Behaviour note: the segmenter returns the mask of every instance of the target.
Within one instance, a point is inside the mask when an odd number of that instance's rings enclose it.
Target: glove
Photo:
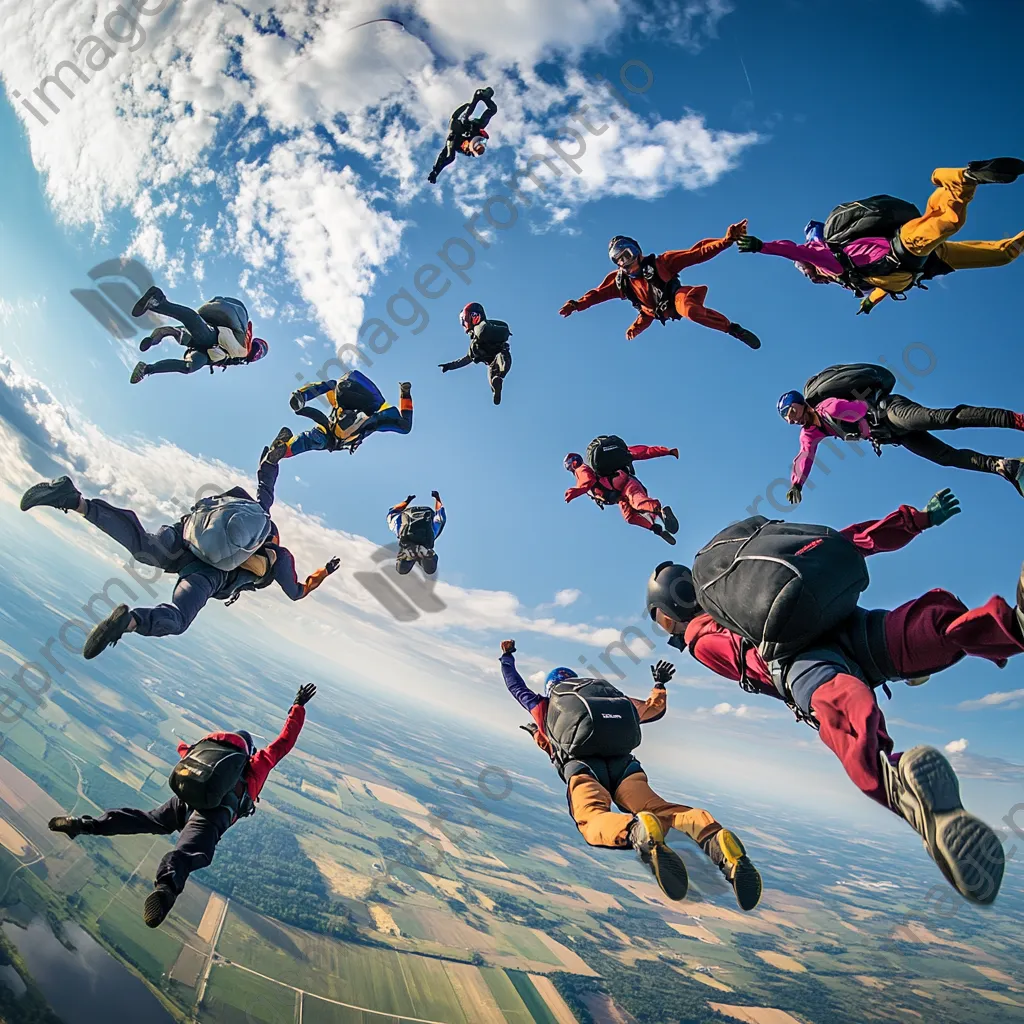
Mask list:
[[[566,317],[579,310],[579,304],[577,300],[568,300],[559,310],[559,314],[564,317]]]
[[[679,458],[679,448],[672,448],[669,452],[670,455],[677,459]]]
[[[432,184],[436,184],[437,180],[437,176],[435,172],[431,171],[427,177],[428,182]]]
[[[409,504],[415,498],[415,494],[409,494],[405,500],[404,504]]]
[[[632,326],[630,326],[625,333],[626,340],[633,340],[637,337],[640,332]]]
[[[871,301],[870,297],[865,297],[861,302],[857,315],[865,314],[869,314],[874,307],[875,304]]]
[[[936,493],[928,502],[924,510],[929,515],[929,525],[933,527],[941,525],[953,516],[961,512],[959,500],[948,487]]]
[[[411,398],[411,382],[399,382],[400,396],[402,398]]]
[[[736,242],[743,237],[747,237],[748,220],[746,218],[738,222],[730,225],[726,233],[725,238],[729,243]]]
[[[802,485],[793,485],[787,493],[787,499],[791,505],[798,505],[802,499]]]
[[[304,397],[298,392],[294,392],[290,398],[289,403],[292,410],[297,412],[303,408],[305,403]]]
[[[493,88],[488,86],[476,90],[474,98],[487,99],[493,98],[494,91]]]
[[[316,695],[317,689],[315,684],[310,683],[304,685],[299,688],[293,703],[299,706],[304,706]]]
[[[539,728],[536,723],[529,723],[531,724],[519,726],[522,730],[528,732],[531,736],[535,736],[539,730]]]
[[[514,654],[516,650],[515,640],[505,640],[501,642],[501,649],[503,654]]]
[[[436,490],[432,490],[431,495],[436,501],[440,502],[441,498],[439,492]]]
[[[657,687],[664,688],[665,684],[675,675],[675,665],[664,660],[660,660],[656,665],[651,665],[651,671],[654,682]]]
[[[573,497],[571,489],[567,489],[565,493],[564,498],[565,502],[568,503],[573,499]]]
[[[448,372],[448,368],[447,364],[438,364],[439,368],[443,371],[441,372],[444,373]]]
[[[760,252],[763,247],[763,242],[756,236],[745,235],[738,240],[737,245],[738,250],[743,253]]]
[[[327,562],[325,566],[325,569],[328,575],[333,574],[340,566],[341,558],[336,556]]]

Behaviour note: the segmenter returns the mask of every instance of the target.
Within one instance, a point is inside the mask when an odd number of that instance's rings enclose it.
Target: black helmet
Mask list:
[[[653,621],[656,616],[656,611],[660,610],[671,619],[681,622],[687,622],[701,611],[696,599],[696,594],[690,569],[682,565],[667,561],[659,564],[652,574],[647,584],[646,599],[647,609]]]
[[[255,752],[255,745],[251,735],[247,730],[241,729],[235,732],[235,734],[242,738],[246,744],[249,756],[252,756]]]

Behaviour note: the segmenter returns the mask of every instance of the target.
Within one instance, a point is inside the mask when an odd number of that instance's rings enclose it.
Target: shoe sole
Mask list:
[[[156,928],[164,921],[172,908],[169,907],[165,908],[162,897],[158,892],[154,891],[147,898],[144,904],[143,913],[143,919],[145,924],[151,928]]]
[[[100,643],[101,638],[117,619],[129,612],[126,604],[119,604],[113,611],[110,616],[91,631],[83,647],[83,657],[87,660],[92,660],[110,645],[111,641],[108,639]],[[121,636],[125,635],[122,630]]]
[[[966,168],[979,183],[1011,183],[1024,173],[1024,161],[1017,158],[995,158],[990,160],[973,162]]]
[[[744,911],[753,910],[758,904],[762,895],[763,883],[759,872],[747,856],[743,856],[736,865],[732,883],[738,905]]]
[[[982,904],[992,903],[999,891],[1005,866],[1005,858],[999,838],[989,826],[963,809],[957,776],[948,761],[938,750],[928,747],[917,747],[903,755],[898,766],[900,777],[924,810],[923,838],[929,854],[952,885],[967,899]]]
[[[36,500],[38,496],[45,494],[48,491],[54,489],[53,484],[58,481],[46,482],[34,485],[27,490],[22,497],[19,506],[21,511],[27,511],[34,507],[39,507],[45,504]],[[63,477],[58,479],[61,482],[66,481],[70,484],[70,478]],[[59,507],[57,506],[46,506],[49,507]]]
[[[138,384],[145,376],[145,362],[139,362],[133,370],[130,376],[130,384]]]
[[[670,533],[664,530],[660,535],[663,540],[671,545],[676,545],[676,538]]]
[[[667,532],[671,534],[676,534],[679,528],[679,522],[672,509],[665,505],[662,510],[664,519],[664,527]]]
[[[651,853],[651,866],[659,888],[670,900],[679,901],[684,899],[688,890],[688,874],[684,863],[678,854],[663,842],[656,843]]]
[[[148,310],[149,300],[159,291],[154,286],[146,291],[133,306],[131,314],[134,318],[142,317]]]

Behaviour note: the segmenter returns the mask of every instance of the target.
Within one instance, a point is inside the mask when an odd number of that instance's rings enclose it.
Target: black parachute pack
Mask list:
[[[168,779],[170,788],[189,808],[197,810],[213,810],[226,805],[239,818],[255,811],[245,785],[244,774],[249,761],[249,755],[235,745],[208,736],[195,743],[172,770]]]
[[[507,347],[508,340],[511,334],[508,324],[499,320],[485,320],[473,328],[471,336],[470,353],[474,359],[489,363],[503,350]]]
[[[603,435],[594,439],[587,447],[585,463],[600,477],[609,479],[621,470],[633,475],[633,463],[627,444],[618,435]],[[603,509],[605,505],[618,503],[620,496],[619,492],[611,488],[602,487],[600,495],[590,492],[590,497]]]
[[[203,303],[196,312],[206,323],[215,328],[226,328],[231,331],[239,345],[245,346],[249,318],[245,305],[237,298],[218,296],[213,299]],[[245,364],[248,360],[243,356],[235,356],[209,363],[209,370],[212,375],[216,366],[224,369],[230,365]]]
[[[659,276],[656,265],[656,257],[652,254],[641,258],[639,265],[638,275],[647,280],[653,302],[652,310],[655,317],[663,326],[668,319],[679,319],[679,314],[675,311],[674,298],[681,284],[678,274],[667,280]],[[630,275],[620,268],[616,273],[615,284],[620,295],[629,301],[639,312],[644,312],[643,306],[636,294]]]
[[[720,625],[738,634],[755,647],[767,663],[795,656],[832,631],[856,611],[859,597],[870,581],[864,556],[857,547],[841,534],[825,526],[774,521],[756,515],[725,528],[697,553],[692,570],[698,604]]]
[[[641,742],[640,719],[635,706],[629,698],[605,680],[572,678],[555,684],[550,691],[545,723],[545,733],[560,755],[566,759],[592,756],[609,757],[622,756],[634,750]]]
[[[839,398],[864,401],[869,406],[868,421],[872,427],[872,438],[882,442],[888,438],[884,428],[884,418],[876,414],[880,403],[891,394],[896,385],[896,378],[892,371],[878,364],[856,363],[830,366],[809,378],[805,383],[803,392],[806,402],[813,406],[828,398]],[[861,440],[858,425],[835,419],[819,412],[820,416],[835,433],[844,440]]]
[[[423,506],[414,506],[404,510],[402,514],[402,521],[398,537],[400,546],[405,547],[417,546],[432,549],[435,539],[433,524],[434,512],[431,508]]]
[[[859,293],[868,286],[865,279],[869,277],[882,277],[901,272],[914,274],[916,283],[930,257],[915,256],[905,250],[900,240],[899,231],[904,224],[921,216],[920,210],[912,203],[892,196],[881,194],[861,200],[841,204],[831,211],[825,222],[823,233],[824,240],[844,269],[843,282]],[[890,240],[890,252],[872,263],[856,267],[845,251],[845,245],[866,237],[881,237]]]

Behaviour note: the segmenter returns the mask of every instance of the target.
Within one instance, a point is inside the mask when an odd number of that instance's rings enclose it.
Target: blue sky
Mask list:
[[[409,31],[371,27],[357,43],[345,29],[367,5],[341,9],[330,25],[308,26],[297,8],[278,4],[286,38],[242,26],[243,13],[191,2],[168,11],[137,54],[122,52],[45,128],[0,106],[3,189],[0,205],[0,339],[9,390],[84,476],[86,489],[137,505],[148,523],[168,518],[170,499],[222,475],[242,483],[281,424],[300,424],[286,404],[297,374],[308,378],[415,274],[513,169],[565,123],[566,92],[612,110],[588,81],[642,58],[654,79],[621,120],[616,145],[591,141],[580,167],[481,249],[470,277],[425,306],[430,324],[415,336],[407,329],[368,371],[390,399],[408,378],[416,401],[414,433],[373,437],[354,457],[314,453],[287,463],[278,491],[305,572],[339,552],[346,568],[300,611],[275,595],[251,598],[251,611],[289,642],[339,651],[344,680],[364,686],[389,674],[410,691],[502,726],[513,723],[491,656],[500,635],[517,632],[529,671],[599,653],[620,628],[638,621],[646,576],[670,549],[584,500],[564,506],[562,457],[599,433],[619,432],[631,443],[678,445],[683,457],[640,467],[651,493],[673,504],[682,524],[675,554],[682,561],[788,471],[798,438],[774,413],[776,396],[832,361],[935,359],[929,374],[905,374],[924,405],[987,404],[1023,409],[1017,324],[1020,267],[960,273],[864,318],[843,290],[812,287],[784,261],[729,252],[683,277],[710,286],[708,304],[761,334],[762,351],[687,323],[653,327],[631,344],[623,339],[633,308],[614,302],[561,321],[557,308],[604,278],[608,237],[630,233],[650,252],[685,247],[745,217],[760,238],[798,237],[804,223],[842,201],[884,191],[924,204],[932,168],[1024,151],[1019,86],[991,70],[1013,65],[1024,19],[1018,5],[910,1],[829,3],[702,0],[667,5],[575,0],[555,19],[540,5],[492,5],[489,24],[470,5],[418,5]],[[890,607],[940,585],[975,605],[996,591],[1011,598],[1022,556],[1022,502],[1003,481],[940,469],[890,448],[881,460],[850,454],[806,496],[797,516],[842,528],[953,486],[965,513],[904,551],[873,560],[869,606]],[[127,253],[142,259],[175,298],[195,304],[212,293],[241,295],[272,351],[254,368],[126,383],[133,354],[98,327],[69,295],[100,260]],[[963,663],[917,691],[900,688],[888,713],[899,746],[968,740],[963,765],[1019,781],[1022,774],[982,759],[1019,762],[1024,667]],[[439,548],[446,613],[396,625],[350,578],[387,537],[383,515],[393,501],[437,487],[446,500],[450,523]],[[743,745],[747,765],[762,759],[821,769],[824,790],[858,798],[804,730],[766,698],[737,718],[743,694],[681,659],[672,728]],[[424,184],[447,112],[486,79],[501,105],[487,159],[448,171],[435,191]],[[511,324],[514,364],[500,409],[492,407],[482,367],[442,376],[435,365],[465,351],[457,311],[472,298]],[[1,1],[29,42],[0,42],[5,87],[26,92],[58,60],[48,40],[83,37],[88,13],[71,14],[63,36],[34,15],[35,5]],[[1024,222],[1024,184],[980,189],[963,238],[1005,237]],[[58,530],[88,558],[118,560],[107,544],[72,525],[40,516],[35,531]],[[1024,437],[1006,432],[961,434],[962,443],[998,454],[1024,455]],[[17,490],[34,472],[12,458],[1,515],[10,522]],[[212,630],[228,610],[210,609],[195,628]],[[304,32],[313,40],[305,63],[290,42]],[[956,38],[955,71],[940,67]],[[25,451],[12,431],[8,453]]]

